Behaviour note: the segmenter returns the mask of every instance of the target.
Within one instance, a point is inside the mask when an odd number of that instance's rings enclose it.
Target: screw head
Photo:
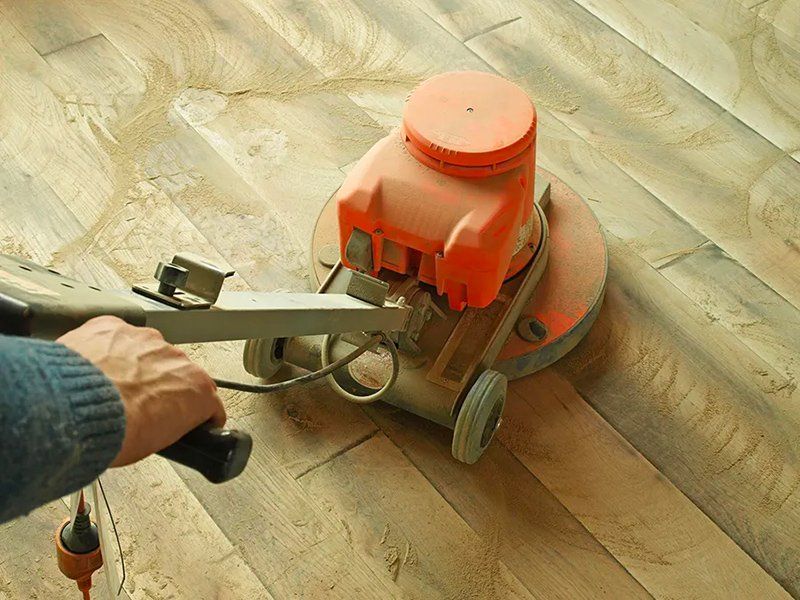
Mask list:
[[[177,288],[181,288],[185,286],[187,282],[189,273],[186,268],[170,263],[159,262],[154,276],[160,282],[158,291],[163,294],[172,296]]]
[[[523,316],[518,319],[516,326],[517,334],[523,339],[529,342],[539,342],[543,340],[547,337],[548,333],[547,327],[535,317],[531,316]]]

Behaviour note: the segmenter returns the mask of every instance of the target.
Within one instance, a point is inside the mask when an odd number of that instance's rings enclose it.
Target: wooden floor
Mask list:
[[[193,473],[155,457],[104,477],[128,567],[126,593],[131,599],[336,598],[774,598],[800,595],[800,132],[800,0],[337,0],[144,0],[0,0],[0,251],[23,255],[97,284],[121,286],[150,277],[157,260],[191,249],[238,270],[238,288],[307,290],[310,237],[317,211],[339,185],[348,167],[396,123],[412,86],[436,72],[463,68],[497,72],[521,85],[538,104],[538,161],[589,200],[606,231],[611,258],[605,306],[589,338],[555,367],[513,384],[500,437],[476,466],[459,465],[449,455],[450,432],[381,405],[365,409],[343,402],[320,383],[279,396],[225,394],[231,422],[255,436],[253,460],[237,482],[214,487]],[[0,528],[0,597],[4,599],[77,597],[56,569],[50,535],[66,510],[57,502]],[[212,373],[240,377],[240,343],[191,348]]]

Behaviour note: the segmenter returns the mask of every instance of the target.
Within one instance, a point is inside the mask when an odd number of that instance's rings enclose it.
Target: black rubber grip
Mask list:
[[[205,424],[191,431],[171,445],[156,453],[163,457],[198,471],[213,483],[222,483],[230,480],[241,474],[247,464],[252,448],[252,438],[246,433],[236,430],[224,430]]]

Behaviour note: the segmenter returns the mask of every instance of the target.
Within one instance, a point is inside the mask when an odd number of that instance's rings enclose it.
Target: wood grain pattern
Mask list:
[[[301,477],[300,482],[349,532],[353,545],[370,558],[376,571],[383,570],[385,579],[395,582],[410,598],[533,598],[536,590],[529,591],[509,572],[499,553],[497,535],[481,535],[472,530],[428,482],[384,435],[379,434]],[[371,481],[366,486],[361,473],[371,473]]]
[[[211,486],[194,473],[156,458],[108,476],[108,488],[132,571],[130,598],[398,598],[783,597],[800,593],[797,393],[800,273],[797,145],[794,0],[695,3],[648,0],[634,11],[613,0],[519,1],[258,0],[210,1],[0,0],[0,251],[28,256],[95,283],[117,287],[150,277],[154,263],[180,250],[193,250],[236,270],[235,289],[308,289],[309,242],[317,212],[358,158],[400,120],[405,96],[423,78],[450,69],[497,71],[521,84],[539,106],[538,161],[586,197],[609,235],[612,265],[606,306],[590,337],[554,369],[513,385],[505,427],[483,461],[471,468],[451,461],[448,431],[388,408],[345,405],[321,383],[280,395],[224,394],[232,424],[253,433],[256,443],[250,467],[234,485]],[[0,529],[0,597],[50,597],[68,590],[46,553],[59,511],[53,504]],[[215,374],[241,378],[240,343],[188,347],[191,355]]]
[[[389,438],[472,528],[483,538],[496,540],[498,555],[517,578],[536,596],[546,598],[568,598],[597,597],[608,593],[627,598],[651,597],[641,586],[559,501],[502,443],[492,445],[476,465],[454,464],[450,457],[450,442],[448,432],[440,427],[392,407],[376,407],[368,412]],[[576,475],[567,471],[565,477]]]
[[[787,34],[734,0],[703,3],[688,1],[646,0],[633,6],[617,0],[577,0],[580,5],[746,124],[788,153],[800,151],[800,45],[795,45]],[[773,10],[761,5],[759,14]],[[779,22],[790,21],[779,17]]]
[[[150,458],[128,469],[110,471],[104,479],[106,490],[117,521],[128,573],[126,590],[133,597],[204,597],[224,599],[248,598],[269,600],[273,598],[246,563],[240,550],[233,546],[195,496],[189,492],[169,463],[159,458]]]
[[[349,543],[345,526],[318,505],[319,499],[312,494],[305,493],[299,483],[285,472],[270,447],[284,441],[261,436],[261,430],[245,426],[246,421],[240,425],[254,435],[253,457],[247,471],[237,479],[237,485],[212,487],[193,471],[178,469],[181,475],[215,521],[241,552],[268,590],[277,597],[291,597],[301,591],[312,598],[323,597],[368,599],[397,596],[393,582],[381,580],[379,571],[360,550]]]
[[[720,323],[734,333],[744,344],[785,378],[786,383],[776,383],[776,388],[786,384],[788,389],[794,389],[800,377],[800,321],[797,310],[757,278],[748,277],[743,268],[720,249],[712,244],[702,245],[697,251],[675,257],[660,267],[659,272],[695,302],[706,314],[711,321]]]
[[[732,540],[640,454],[590,408],[569,383],[550,370],[513,383],[505,425],[499,438],[554,494],[609,551],[655,597],[692,598],[700,589],[704,598],[756,597],[761,598],[788,598],[788,594]]]

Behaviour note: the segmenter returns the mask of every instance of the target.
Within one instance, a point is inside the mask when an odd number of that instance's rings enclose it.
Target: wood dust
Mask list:
[[[580,94],[564,83],[561,78],[553,74],[552,69],[549,65],[536,68],[523,78],[517,78],[514,82],[526,89],[537,106],[541,105],[553,111],[569,114],[577,112],[580,108],[582,98]]]
[[[501,425],[496,434],[496,440],[515,455],[523,457],[529,457],[547,461],[551,458],[549,452],[543,447],[536,442],[537,438],[535,433],[528,424],[512,415],[506,414]],[[513,402],[519,400],[511,397],[508,402]]]
[[[400,75],[356,74],[353,68],[354,74],[339,74],[328,77],[320,76],[317,70],[309,68],[301,73],[283,76],[279,80],[271,82],[268,86],[258,86],[235,89],[221,89],[217,86],[192,85],[194,89],[211,91],[232,99],[265,98],[287,102],[302,96],[324,93],[356,93],[394,87],[412,87],[422,81],[422,77]]]
[[[800,477],[792,468],[797,451],[788,440],[799,438],[796,434],[786,435],[782,432],[772,432],[767,425],[775,422],[745,399],[751,394],[762,394],[757,385],[742,390],[743,380],[736,380],[715,364],[713,357],[692,353],[697,349],[670,327],[669,323],[646,322],[642,314],[660,314],[635,305],[639,298],[628,298],[612,285],[607,292],[604,310],[586,340],[555,366],[625,438],[636,441],[637,448],[671,479],[685,486],[695,486],[698,482],[710,479],[738,491],[738,502],[749,502],[767,515],[783,509],[787,502],[800,503],[798,492]],[[625,407],[640,405],[643,399],[654,405],[650,413],[640,408],[630,413]],[[684,457],[697,457],[687,464]],[[680,448],[675,446],[676,435],[680,440]]]
[[[104,129],[90,123],[98,143],[105,155],[101,160],[113,179],[113,193],[94,222],[89,225],[85,234],[60,248],[54,255],[54,263],[63,263],[74,257],[104,246],[109,242],[103,238],[112,231],[121,214],[127,210],[138,210],[144,219],[148,219],[148,202],[169,202],[170,197],[161,195],[157,187],[146,185],[152,178],[143,169],[148,154],[160,144],[171,141],[175,134],[175,127],[170,121],[169,112],[175,100],[188,90],[209,90],[226,99],[226,111],[236,114],[236,108],[251,98],[264,98],[284,102],[315,94],[347,94],[394,88],[407,89],[422,79],[423,75],[410,75],[378,65],[347,64],[328,76],[309,66],[290,65],[292,73],[282,66],[258,72],[219,71],[213,64],[215,56],[204,54],[208,39],[190,40],[202,34],[196,23],[186,23],[186,35],[177,40],[185,70],[180,76],[162,60],[149,58],[139,64],[144,74],[144,92],[136,107],[129,111],[131,116]],[[203,197],[231,213],[241,208],[225,194],[209,185],[201,175],[192,185],[206,185],[201,194],[195,194],[194,198]],[[173,15],[159,12],[166,7],[158,5],[151,16],[158,26],[174,28],[176,19],[189,18],[185,13]],[[111,259],[116,270],[128,281],[141,278],[137,268]],[[348,115],[369,127],[377,127],[362,111],[348,111]],[[232,86],[225,84],[237,79],[246,81],[246,85]],[[365,134],[363,142],[374,141],[374,135]]]
[[[63,246],[53,255],[54,264],[66,262],[69,258],[89,251],[127,206],[142,206],[149,197],[146,189],[140,185],[145,176],[140,167],[140,162],[147,149],[166,139],[172,129],[167,121],[166,114],[168,103],[176,87],[176,82],[167,66],[160,62],[152,62],[146,77],[146,90],[131,118],[125,122],[110,126],[111,138],[95,126],[96,141],[105,153],[106,167],[110,170],[114,183],[113,193],[98,217],[82,236]],[[126,264],[115,263],[115,267],[122,276],[129,281],[137,277]]]
[[[674,263],[676,260],[695,253],[702,250],[712,244],[708,239],[699,245],[680,249],[669,253],[654,259],[650,262],[657,263],[665,262],[657,266],[658,270]]]
[[[295,425],[299,429],[303,431],[318,431],[323,427],[307,415],[303,413],[297,405],[289,404],[283,409],[287,419]]]
[[[507,577],[512,577],[501,561],[501,543],[499,531],[490,536],[485,535],[479,536],[470,531],[461,535],[453,545],[453,568],[448,570],[448,575],[445,598],[449,600],[485,600],[497,598],[509,598],[515,595]]]
[[[34,257],[27,244],[22,240],[13,236],[7,236],[0,239],[0,253],[13,255],[24,258],[32,261]]]

